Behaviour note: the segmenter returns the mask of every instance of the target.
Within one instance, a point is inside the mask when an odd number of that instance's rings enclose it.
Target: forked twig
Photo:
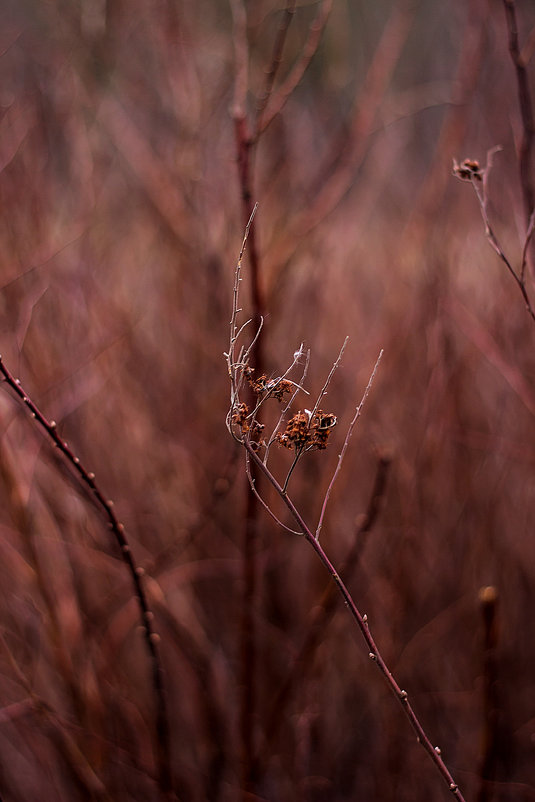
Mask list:
[[[276,76],[282,61],[282,55],[288,31],[295,14],[296,0],[287,0],[287,4],[282,14],[274,44],[271,62],[269,66],[266,70],[266,82],[264,92],[257,102],[257,119],[256,128],[257,132],[261,130],[262,115],[271,97]]]
[[[509,271],[520,291],[525,303],[526,309],[533,321],[535,322],[535,312],[533,308],[526,288],[525,275],[528,247],[532,237],[535,224],[535,211],[531,213],[528,223],[522,254],[520,273],[517,272],[503,250],[495,234],[490,221],[487,208],[488,204],[488,180],[492,166],[494,153],[501,151],[501,147],[497,146],[489,150],[487,154],[487,165],[482,169],[477,161],[466,159],[460,164],[453,160],[453,174],[461,180],[470,182],[473,188],[479,203],[482,218],[485,225],[485,235],[490,245]]]
[[[276,92],[268,96],[268,102],[264,102],[256,123],[255,140],[258,139],[284,107],[287,101],[300,83],[319,47],[320,40],[332,10],[333,0],[322,0],[317,14],[310,26],[308,36],[299,59],[296,63],[287,77]]]
[[[285,445],[289,440],[295,450],[294,460],[283,484],[279,482],[271,470],[266,459],[259,455],[263,443],[258,438],[258,432],[262,430],[254,415],[250,416],[246,405],[240,401],[238,389],[245,370],[249,377],[253,369],[246,360],[237,363],[234,359],[236,344],[236,322],[238,311],[238,294],[242,257],[246,240],[245,236],[235,275],[229,351],[226,355],[231,385],[231,404],[226,423],[234,436],[246,451],[246,472],[253,492],[268,512],[285,530],[302,535],[312,548],[330,575],[364,638],[369,651],[369,657],[378,667],[398,700],[417,735],[419,741],[432,760],[454,796],[462,802],[464,798],[441,756],[441,750],[432,744],[410,702],[406,691],[399,686],[382,657],[370,631],[366,615],[361,614],[344,582],[336,570],[320,543],[319,535],[332,487],[341,467],[351,434],[367,398],[382,356],[381,352],[373,370],[362,399],[354,414],[332,479],[326,493],[317,530],[313,533],[287,492],[288,480],[300,456],[315,443],[317,448],[324,448],[329,432],[336,421],[335,415],[322,413],[319,407],[335,371],[339,365],[347,342],[347,337],[315,403],[313,411],[296,414],[289,423],[293,425],[287,431]],[[258,493],[252,467],[270,483],[297,525],[295,531],[284,525]],[[314,441],[311,435],[311,426],[314,416],[325,418],[317,428],[315,434],[324,438]],[[303,351],[301,347],[294,356],[294,364]],[[266,391],[263,382],[257,392]],[[250,349],[244,349],[250,357]],[[253,754],[251,766],[255,763]]]

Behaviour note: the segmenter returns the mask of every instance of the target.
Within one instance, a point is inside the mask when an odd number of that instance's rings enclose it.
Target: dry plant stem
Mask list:
[[[317,541],[319,538],[328,502],[335,482],[341,469],[342,464],[354,428],[360,415],[365,402],[369,394],[372,385],[375,378],[380,361],[383,355],[382,348],[378,357],[361,400],[356,409],[355,414],[351,422],[341,451],[339,457],[335,471],[327,489],[324,499],[315,535]]]
[[[398,0],[393,7],[373,56],[363,85],[354,100],[352,117],[348,122],[349,133],[343,142],[333,139],[332,148],[333,154],[326,169],[322,167],[319,176],[311,185],[316,188],[313,193],[314,201],[295,216],[289,225],[288,244],[284,243],[283,252],[295,250],[295,243],[321,223],[336,207],[355,180],[356,171],[360,168],[368,152],[370,135],[381,103],[387,91],[393,72],[410,31],[416,5],[410,0]]]
[[[258,535],[258,515],[259,509],[255,496],[247,491],[242,538],[242,562],[243,592],[240,631],[240,728],[242,753],[241,764],[243,800],[247,798],[248,791],[254,791],[255,779],[253,775],[254,745],[254,724],[256,705],[255,681],[257,668],[255,613],[257,603],[258,567],[257,551]],[[251,304],[253,312],[253,324],[258,333],[262,324],[264,304],[260,280],[260,263],[254,228],[252,222],[255,208],[252,199],[252,162],[251,158],[252,142],[247,115],[246,105],[248,82],[248,49],[245,5],[243,0],[230,0],[234,22],[235,77],[233,114],[236,152],[243,219],[247,229],[244,245],[248,239],[251,289]],[[249,350],[252,360],[260,375],[264,372],[264,359],[261,336],[257,336]],[[252,480],[256,481],[256,468],[252,468]]]
[[[110,798],[103,783],[95,773],[87,757],[80,749],[76,742],[70,735],[66,727],[60,724],[54,711],[50,704],[36,694],[24,674],[4,637],[0,631],[0,642],[3,654],[7,660],[18,682],[26,692],[30,710],[41,720],[49,732],[68,771],[72,772],[78,786],[86,798],[103,802],[110,802]]]
[[[493,795],[493,788],[497,763],[499,758],[501,745],[506,746],[500,743],[500,713],[501,707],[498,690],[498,672],[497,657],[498,635],[497,609],[498,605],[498,595],[495,587],[489,586],[480,589],[479,598],[483,621],[484,634],[483,641],[483,691],[484,725],[482,741],[482,755],[477,802],[491,802]]]
[[[143,579],[144,571],[136,564],[124,530],[114,511],[112,502],[106,498],[97,484],[93,473],[87,470],[65,441],[59,435],[55,421],[50,421],[46,418],[23,388],[19,380],[12,375],[0,356],[0,372],[6,382],[29,410],[32,416],[67,460],[105,514],[110,528],[119,547],[122,558],[129,571],[133,586],[135,598],[139,608],[145,640],[152,667],[152,681],[156,705],[157,746],[159,778],[163,792],[170,792],[172,785],[169,746],[169,725],[163,680],[163,671],[158,646],[159,637],[154,630],[153,614],[150,608]]]
[[[518,32],[516,16],[516,9],[514,0],[503,0],[509,37],[509,49],[516,73],[517,85],[523,132],[519,156],[519,165],[526,225],[527,225],[535,207],[532,171],[533,142],[535,133],[535,128],[531,96],[526,65],[519,48]]]
[[[523,251],[521,270],[519,275],[505,254],[494,233],[487,213],[487,183],[492,163],[492,156],[501,148],[494,148],[487,153],[487,164],[484,172],[483,189],[480,188],[477,178],[472,176],[470,180],[477,197],[485,227],[486,238],[493,249],[508,269],[519,289],[525,302],[526,308],[533,321],[535,321],[535,314],[525,284],[525,266],[528,247],[533,235],[535,223],[535,210],[530,216]]]
[[[438,747],[433,746],[409,701],[407,692],[399,686],[382,657],[369,629],[367,617],[360,613],[347,587],[321,545],[307,525],[291,499],[278,482],[269,469],[258,456],[248,440],[244,437],[243,444],[249,457],[275,489],[287,507],[297,524],[301,534],[313,549],[335,583],[345,603],[362,634],[369,650],[369,656],[376,664],[385,678],[390,688],[400,703],[416,734],[418,740],[430,757],[454,796],[459,800],[465,802],[462,794],[442,758]]]
[[[313,21],[310,26],[308,36],[299,59],[286,79],[275,93],[268,99],[269,103],[265,103],[258,116],[254,137],[256,141],[281,111],[289,98],[298,86],[316,53],[333,5],[333,0],[323,0]]]
[[[257,116],[256,131],[258,132],[261,128],[262,115],[271,96],[276,76],[281,64],[284,46],[289,28],[295,14],[296,0],[288,0],[285,10],[282,14],[273,49],[272,59],[270,64],[266,71],[266,86],[263,94],[259,99],[257,105]]]
[[[336,611],[338,599],[336,585],[329,581],[315,607],[303,644],[294,659],[286,677],[276,694],[270,707],[272,712],[268,719],[265,730],[265,742],[267,746],[274,741],[280,726],[285,719],[283,714],[293,689],[298,683],[303,682],[307,669],[313,666],[313,656],[318,646],[324,639],[324,634]],[[359,559],[364,547],[366,537],[372,531],[379,513],[381,501],[385,491],[390,460],[387,456],[381,456],[378,461],[375,477],[367,508],[354,534],[352,546],[342,564],[342,570],[346,577],[346,582],[352,578]]]
[[[312,418],[318,409],[323,398],[327,393],[332,378],[339,366],[349,338],[350,337],[346,336],[338,355],[317,398],[310,417]]]

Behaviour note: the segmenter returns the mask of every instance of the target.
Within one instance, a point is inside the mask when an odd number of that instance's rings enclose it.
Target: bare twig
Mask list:
[[[292,534],[301,535],[301,532],[292,529],[282,522],[271,509],[267,503],[258,492],[256,488],[255,481],[251,474],[249,457],[246,454],[246,471],[250,486],[253,493],[257,499],[262,505],[266,511],[280,527]]]
[[[452,793],[461,802],[465,802],[462,793],[442,758],[440,749],[432,744],[409,700],[407,692],[400,687],[382,657],[369,629],[367,616],[361,613],[354,601],[351,594],[321,545],[306,523],[289,496],[283,489],[271,472],[258,456],[246,438],[243,444],[250,458],[275,489],[296,522],[300,532],[312,548],[330,575],[363,636],[369,651],[369,657],[379,668],[391,690],[398,700],[417,735],[418,740],[430,757]]]
[[[312,418],[318,409],[323,398],[327,393],[332,378],[339,366],[349,338],[350,337],[346,336],[338,355],[318,396],[310,416]]]
[[[362,614],[356,605],[347,587],[319,542],[319,531],[332,485],[338,473],[353,428],[357,421],[376,373],[382,351],[373,371],[362,399],[355,412],[337,468],[326,495],[317,532],[313,533],[287,492],[288,479],[300,456],[307,449],[307,431],[302,434],[301,424],[306,424],[306,417],[301,412],[296,416],[298,433],[294,440],[295,454],[293,463],[283,485],[279,483],[267,463],[258,453],[259,444],[256,438],[255,419],[244,419],[245,411],[236,394],[234,388],[238,385],[237,372],[243,373],[244,365],[238,365],[227,355],[228,368],[231,374],[231,407],[228,420],[236,425],[239,432],[236,436],[246,451],[246,472],[255,496],[259,496],[252,467],[269,482],[297,525],[295,533],[302,535],[312,548],[332,579],[363,636],[369,651],[370,658],[378,667],[398,700],[417,735],[418,740],[430,757],[454,796],[464,802],[464,798],[441,756],[441,750],[432,744],[410,702],[406,691],[400,687],[382,657],[369,629],[367,616]],[[313,412],[309,412],[309,423],[319,411],[319,405],[341,360],[347,341],[347,337],[316,401]],[[247,772],[244,790],[246,796],[257,769],[255,753],[251,752],[252,742],[247,743]],[[235,330],[235,324],[231,328],[231,342],[228,354],[232,354],[235,344],[232,340]],[[268,504],[261,499],[263,505],[277,522],[281,523],[279,518],[271,511]],[[238,307],[238,299],[235,293],[233,304],[233,323]],[[239,287],[239,264],[236,271],[235,287]],[[301,347],[294,357],[294,362],[302,352]],[[329,422],[326,428],[331,428],[333,423]],[[329,420],[335,416],[328,414]],[[325,439],[320,447],[325,447]],[[284,529],[290,528],[283,524]]]
[[[319,538],[328,502],[335,482],[341,469],[342,463],[346,453],[353,430],[361,413],[362,409],[371,389],[381,359],[384,351],[381,349],[361,400],[357,407],[353,418],[350,423],[344,443],[338,459],[337,465],[325,495],[315,535],[316,539],[320,539]]]
[[[56,422],[47,419],[23,388],[19,379],[14,377],[0,356],[0,372],[7,384],[26,407],[44,432],[63,455],[78,477],[89,490],[96,503],[104,513],[130,575],[133,587],[134,596],[138,605],[147,649],[152,665],[152,680],[156,703],[156,720],[159,773],[162,790],[169,791],[172,786],[169,746],[169,724],[163,678],[163,671],[159,650],[159,636],[154,629],[154,616],[150,607],[143,577],[145,570],[137,565],[126,536],[123,524],[119,522],[114,510],[113,503],[103,493],[96,481],[95,474],[87,470],[69,446],[59,435]]]
[[[271,96],[276,76],[281,64],[284,46],[289,28],[295,13],[296,0],[287,0],[287,4],[282,14],[274,44],[271,62],[266,71],[266,82],[264,92],[259,98],[257,102],[257,115],[256,130],[257,134],[262,129],[262,117],[265,109]]]
[[[460,164],[453,160],[453,174],[461,180],[470,182],[478,200],[482,217],[485,225],[485,235],[490,245],[505,265],[518,287],[525,303],[526,310],[535,323],[535,312],[532,306],[527,290],[525,280],[527,253],[530,240],[531,241],[535,224],[533,212],[529,217],[526,235],[522,253],[522,260],[519,274],[515,269],[502,248],[495,234],[490,221],[487,209],[488,201],[488,181],[492,164],[493,155],[501,150],[498,145],[487,152],[487,164],[483,170],[477,161],[466,159]]]
[[[307,40],[303,48],[300,59],[296,63],[288,76],[276,93],[271,96],[269,103],[265,104],[258,118],[256,128],[256,140],[264,132],[274,119],[282,110],[290,96],[298,86],[316,53],[332,8],[333,0],[322,0],[317,14],[310,26]]]
[[[319,644],[324,641],[325,632],[337,609],[338,594],[335,584],[329,581],[317,603],[314,605],[310,623],[303,642],[298,652],[293,659],[292,664],[285,679],[276,694],[270,707],[272,712],[268,719],[265,730],[265,738],[268,745],[272,743],[281,724],[285,719],[282,714],[294,686],[303,680],[303,675],[313,664],[313,655]],[[381,501],[385,491],[388,471],[391,463],[388,455],[379,457],[374,481],[366,511],[359,521],[352,539],[352,546],[343,562],[342,569],[346,577],[346,582],[352,578],[364,546],[365,536],[370,533],[378,517]]]
[[[528,224],[534,209],[534,191],[532,173],[533,144],[535,133],[535,128],[531,95],[526,64],[520,52],[516,14],[515,0],[503,0],[509,39],[509,51],[516,71],[517,86],[523,133],[520,147],[519,160],[520,180],[521,182],[526,226]]]

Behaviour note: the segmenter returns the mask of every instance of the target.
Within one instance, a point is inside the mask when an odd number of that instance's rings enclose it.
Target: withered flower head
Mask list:
[[[265,374],[254,380],[252,377],[253,369],[249,369],[250,372],[245,375],[254,393],[258,395],[265,393],[267,397],[272,397],[280,401],[284,401],[284,396],[292,392],[293,385],[290,381],[279,377],[274,379],[267,379]]]
[[[248,413],[249,411],[248,407],[245,403],[241,403],[235,407],[232,416],[232,422],[238,425],[244,433],[249,431],[249,424],[247,420]]]
[[[321,450],[325,449],[330,432],[337,422],[336,416],[331,413],[325,413],[319,409],[312,413],[307,410],[295,414],[288,422],[285,432],[277,436],[278,443],[285,447],[299,451],[316,449]]]
[[[455,159],[453,161],[453,172],[455,176],[462,180],[470,181],[475,180],[482,182],[483,178],[483,171],[478,161],[469,159],[466,159],[459,165]]]

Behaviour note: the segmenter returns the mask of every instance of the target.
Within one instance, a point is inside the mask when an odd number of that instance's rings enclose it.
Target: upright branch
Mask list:
[[[337,465],[329,485],[326,492],[315,534],[316,540],[319,539],[328,501],[335,482],[340,472],[353,430],[361,414],[362,409],[371,389],[374,380],[383,354],[383,350],[381,350],[378,357],[361,400],[356,408],[354,416],[350,423],[344,443],[338,459]]]
[[[424,749],[428,754],[454,797],[464,802],[464,797],[442,758],[440,748],[433,746],[409,700],[408,693],[400,687],[386,664],[370,631],[367,615],[360,612],[347,587],[320,543],[319,534],[331,488],[340,468],[352,432],[372,385],[381,355],[375,365],[363,397],[354,414],[339,462],[324,499],[319,523],[315,532],[309,526],[288,493],[288,479],[301,456],[314,448],[324,450],[327,446],[331,432],[337,423],[337,417],[331,412],[324,412],[319,406],[335,371],[339,367],[346,340],[335,362],[312,410],[300,410],[289,417],[285,431],[278,432],[275,439],[281,445],[294,451],[294,458],[286,479],[279,481],[273,472],[265,455],[267,444],[273,443],[273,435],[265,439],[264,432],[265,425],[257,420],[256,411],[260,405],[269,401],[281,403],[290,395],[295,399],[295,384],[287,378],[288,370],[282,374],[285,378],[268,379],[265,375],[257,376],[251,360],[251,347],[244,346],[237,349],[238,332],[243,333],[244,327],[238,328],[237,319],[239,311],[239,288],[242,258],[240,255],[235,274],[229,351],[225,354],[231,387],[230,409],[227,415],[227,427],[244,449],[246,457],[246,469],[253,492],[261,500],[264,507],[283,528],[304,537],[330,576],[364,639],[371,659],[377,666],[402,707]],[[271,485],[294,525],[292,529],[280,520],[258,490],[251,467]],[[257,399],[252,414],[240,395],[240,389],[245,383],[249,385]],[[302,347],[295,352],[291,368],[295,367],[303,351]],[[288,404],[287,414],[292,415]]]
[[[260,137],[278,114],[280,114],[286,103],[302,80],[317,51],[332,9],[333,0],[322,0],[319,6],[318,11],[309,28],[308,35],[300,56],[287,76],[275,92],[273,89],[274,79],[279,66],[287,30],[295,12],[295,2],[288,3],[284,18],[281,22],[271,65],[268,70],[267,89],[259,102],[257,119],[254,134],[255,142]],[[293,11],[288,11],[291,6]]]
[[[528,225],[535,207],[532,171],[533,147],[535,132],[534,116],[527,70],[525,60],[520,50],[516,14],[515,0],[503,0],[509,41],[509,51],[515,69],[520,110],[522,121],[522,137],[519,155],[519,167],[526,226]]]
[[[256,135],[262,129],[262,116],[271,96],[276,76],[281,65],[284,46],[289,28],[295,14],[296,0],[287,0],[286,8],[282,14],[279,25],[273,48],[272,58],[270,63],[266,70],[266,79],[264,93],[258,98],[257,105]]]
[[[526,269],[528,249],[532,238],[535,225],[535,210],[531,213],[528,223],[522,254],[520,269],[516,270],[502,248],[495,234],[488,215],[488,180],[492,166],[494,154],[502,149],[499,147],[495,147],[487,152],[487,165],[482,169],[478,161],[466,158],[460,165],[453,159],[453,174],[461,180],[470,182],[478,200],[482,217],[485,225],[485,234],[489,243],[504,264],[514,280],[523,298],[527,311],[535,323],[535,313],[526,286]]]
[[[137,565],[127,538],[124,526],[119,520],[115,512],[113,502],[107,498],[96,481],[95,474],[87,469],[60,435],[55,421],[47,419],[24,389],[19,379],[14,377],[0,355],[0,373],[6,383],[29,411],[31,415],[57,449],[61,452],[70,466],[81,481],[105,516],[131,578],[134,597],[138,605],[142,628],[147,650],[152,666],[152,681],[156,706],[156,736],[160,784],[163,791],[168,792],[172,787],[171,767],[170,763],[169,724],[163,678],[163,670],[159,649],[160,638],[154,627],[154,615],[150,606],[144,580],[144,569]]]

